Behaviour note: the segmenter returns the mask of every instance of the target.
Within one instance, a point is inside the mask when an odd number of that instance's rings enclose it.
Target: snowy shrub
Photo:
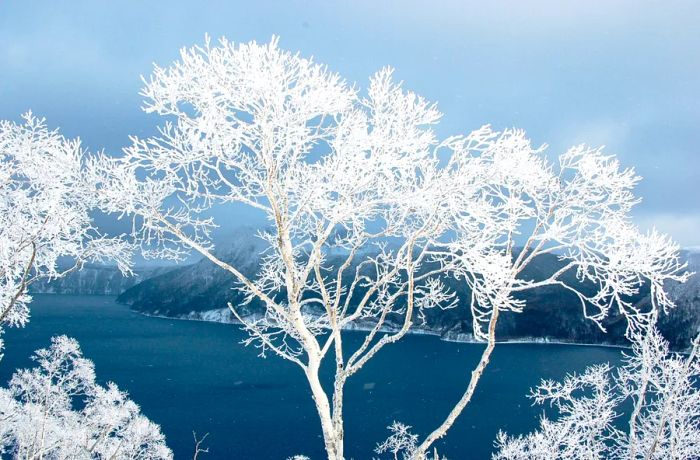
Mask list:
[[[13,375],[8,388],[0,388],[0,447],[3,452],[19,459],[43,458],[48,460],[71,459],[124,459],[143,460],[172,459],[172,452],[166,447],[164,437],[159,427],[140,413],[140,408],[112,383],[102,386],[96,382],[93,363],[82,356],[78,343],[73,339],[63,336],[53,338],[50,348],[37,350],[33,358],[37,364],[36,368],[19,370]]]
[[[590,366],[583,374],[567,376],[563,382],[545,381],[530,395],[537,404],[550,403],[558,413],[556,418],[541,417],[539,430],[523,436],[510,436],[502,432],[498,435],[496,443],[498,450],[493,460],[576,460],[609,458],[675,460],[686,460],[700,458],[700,362],[697,339],[689,355],[670,354],[667,343],[654,328],[634,335],[632,353],[626,356],[620,369],[614,372],[609,365]]]

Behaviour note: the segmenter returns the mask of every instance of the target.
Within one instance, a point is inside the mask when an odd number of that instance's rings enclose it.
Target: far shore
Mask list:
[[[500,345],[532,344],[543,345],[564,345],[590,347],[595,347],[612,348],[624,350],[632,348],[629,346],[616,344],[602,343],[585,343],[552,339],[546,338],[525,338],[511,339],[495,342]],[[131,311],[150,318],[186,321],[192,321],[222,324],[243,325],[240,321],[230,318],[224,321],[211,318],[202,317],[204,314],[225,311],[228,309],[208,310],[197,312],[200,316],[195,316],[191,313],[187,316],[171,316],[149,313],[132,309],[130,308]],[[465,337],[463,338],[446,336],[436,331],[418,328],[410,329],[408,333],[412,335],[428,335],[437,337],[444,341],[449,342],[471,344],[483,344],[484,342]],[[371,328],[358,325],[359,326],[345,329],[349,331],[364,332],[368,332]],[[386,328],[382,328],[382,332],[394,332],[396,329]]]

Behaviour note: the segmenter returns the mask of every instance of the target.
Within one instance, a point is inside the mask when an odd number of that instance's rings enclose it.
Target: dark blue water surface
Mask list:
[[[32,305],[32,319],[26,328],[7,330],[5,358],[0,362],[0,382],[6,382],[15,368],[29,366],[32,350],[48,346],[51,335],[65,334],[78,339],[86,356],[94,361],[99,380],[113,380],[140,404],[145,415],[160,424],[177,459],[191,458],[194,445],[192,432],[207,433],[210,453],[199,459],[282,459],[302,453],[314,459],[324,459],[320,429],[311,397],[299,368],[277,357],[259,358],[256,350],[238,344],[245,335],[237,326],[144,317],[114,302],[112,297],[37,295]],[[412,426],[421,435],[436,427],[465,389],[468,377],[482,350],[483,345],[448,343],[431,336],[411,336],[396,344],[388,346],[349,381],[345,406],[347,458],[372,459],[374,445],[387,436],[386,426],[396,419]],[[592,363],[619,362],[620,351],[612,348],[541,344],[499,344],[472,402],[437,449],[451,459],[488,459],[499,427],[515,434],[533,429],[543,408],[532,407],[525,394],[543,378],[560,378],[568,372],[579,371]],[[356,344],[362,333],[353,333],[348,345]]]

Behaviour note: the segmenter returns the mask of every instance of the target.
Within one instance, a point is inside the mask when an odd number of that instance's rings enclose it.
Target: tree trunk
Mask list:
[[[339,459],[344,458],[344,431],[343,408],[343,402],[345,378],[342,374],[342,368],[336,375],[333,397],[333,415],[332,413],[336,445],[336,453]]]
[[[306,375],[321,423],[324,440],[325,449],[329,460],[343,460],[343,444],[342,433],[337,433],[331,412],[329,400],[321,384],[319,377],[319,371],[320,363],[317,357],[310,357]]]
[[[444,436],[471,400],[475,391],[477,385],[489,361],[496,343],[495,336],[495,330],[499,313],[498,307],[494,307],[493,313],[489,323],[488,340],[486,347],[477,366],[472,373],[470,381],[467,389],[463,395],[440,426],[431,433],[418,447],[412,456],[410,460],[425,460],[427,451],[433,443]]]

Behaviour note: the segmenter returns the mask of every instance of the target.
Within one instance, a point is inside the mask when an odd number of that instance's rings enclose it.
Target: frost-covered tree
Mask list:
[[[18,371],[13,375],[8,388],[0,388],[0,453],[8,454],[17,459],[88,459],[139,460],[172,459],[172,453],[166,446],[160,428],[141,414],[139,407],[111,382],[104,387],[96,383],[93,363],[83,357],[77,342],[65,336],[53,337],[50,348],[37,350],[34,357],[38,367]]]
[[[23,326],[29,318],[28,305],[32,297],[26,291],[30,284],[40,279],[54,279],[80,267],[86,261],[115,261],[123,271],[128,271],[128,250],[123,240],[106,237],[98,232],[93,224],[90,212],[96,208],[95,186],[85,179],[85,154],[79,140],[70,140],[47,128],[43,119],[36,118],[29,112],[23,116],[24,122],[20,124],[9,121],[0,121],[0,334],[4,326]]]
[[[495,331],[500,312],[524,310],[517,293],[543,285],[558,285],[577,294],[586,317],[600,324],[613,307],[629,317],[632,331],[671,305],[663,289],[664,280],[683,278],[675,244],[658,233],[640,234],[631,224],[627,213],[636,201],[631,191],[638,178],[599,150],[576,146],[552,164],[519,130],[495,132],[486,126],[468,135],[438,140],[431,127],[442,117],[435,106],[394,81],[392,69],[383,69],[371,77],[365,93],[314,61],[279,49],[275,38],[268,45],[221,43],[182,50],[180,60],[168,68],[156,67],[143,90],[146,112],[161,114],[166,120],[158,136],[133,141],[120,158],[103,156],[94,166],[105,211],[134,216],[134,234],[149,257],[177,257],[192,249],[235,277],[247,299],[263,306],[264,316],[243,315],[234,304],[228,307],[251,334],[248,342],[297,364],[306,377],[319,415],[328,459],[344,458],[343,397],[345,383],[385,346],[401,339],[428,309],[453,308],[460,302],[445,281],[448,276],[468,284],[475,336],[488,344],[462,398],[441,425],[416,446],[413,457],[423,459],[436,439],[442,437],[469,402],[496,343]],[[219,215],[231,204],[245,205],[267,217],[271,229],[259,232],[266,245],[261,270],[252,278],[216,254],[210,236]],[[521,273],[536,257],[550,252],[561,255],[563,268],[538,280],[522,279]],[[353,349],[343,340],[345,328],[359,322],[371,325],[363,342]],[[653,301],[650,309],[641,311],[627,299],[646,283],[651,288]],[[320,384],[319,369],[326,358],[336,363],[330,392]],[[573,273],[589,285],[585,291],[563,276]]]
[[[23,326],[28,320],[31,297],[27,292],[28,285],[40,279],[55,279],[81,267],[85,261],[114,261],[124,272],[128,272],[129,256],[128,244],[122,239],[105,237],[93,225],[91,213],[95,211],[96,191],[94,182],[90,182],[85,168],[87,160],[78,140],[67,140],[56,131],[48,130],[43,120],[26,113],[22,124],[0,120],[0,334],[4,326]],[[37,351],[35,358],[40,367],[16,372],[8,388],[0,388],[0,451],[22,459],[74,459],[81,458],[142,459],[171,458],[172,454],[165,446],[159,428],[140,414],[139,408],[111,383],[104,387],[96,384],[92,362],[83,358],[76,342],[65,337],[54,338],[50,349]]]
[[[494,456],[494,460],[573,460],[615,458],[624,459],[653,459],[686,460],[700,457],[700,358],[698,354],[698,339],[694,343],[691,353],[687,355],[669,353],[668,344],[654,327],[647,333],[634,333],[632,354],[625,356],[622,366],[615,373],[608,364],[589,367],[582,375],[568,375],[563,382],[545,381],[530,395],[537,404],[551,403],[557,413],[555,418],[541,417],[539,430],[524,436],[509,436],[503,432],[499,433],[496,444],[499,450]]]

